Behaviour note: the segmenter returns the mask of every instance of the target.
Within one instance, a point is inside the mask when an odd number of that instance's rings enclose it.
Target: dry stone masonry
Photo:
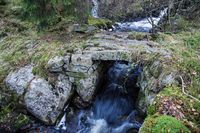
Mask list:
[[[151,42],[134,40],[128,39],[126,33],[120,33],[118,36],[116,33],[110,34],[103,33],[95,34],[95,38],[90,40],[86,41],[86,48],[78,50],[74,53],[69,53],[64,56],[57,56],[49,60],[47,63],[48,72],[54,77],[55,81],[54,83],[46,80],[42,77],[32,74],[33,65],[28,65],[10,73],[7,77],[5,81],[8,88],[20,96],[24,98],[24,104],[27,110],[40,120],[48,124],[54,124],[64,108],[66,104],[72,97],[75,91],[84,102],[91,102],[97,90],[102,74],[102,63],[106,61],[112,61],[121,60],[131,62],[135,64],[140,61],[144,63],[143,70],[137,83],[140,88],[140,91],[138,104],[140,109],[144,112],[146,112],[147,107],[153,100],[155,96],[164,86],[175,83],[175,72],[164,66],[162,62],[158,60],[153,60],[150,64],[146,65],[147,60],[151,55],[160,54],[165,60],[169,60],[171,57],[170,51],[168,51],[161,49]],[[148,44],[152,43],[152,45]]]

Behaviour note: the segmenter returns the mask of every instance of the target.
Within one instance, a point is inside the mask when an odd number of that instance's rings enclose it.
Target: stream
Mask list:
[[[77,109],[70,105],[66,106],[63,115],[60,120],[57,122],[56,126],[45,126],[42,124],[34,124],[30,126],[32,128],[25,128],[24,132],[35,133],[35,131],[38,133],[48,132],[53,133],[130,133],[137,133],[143,122],[143,118],[138,115],[138,111],[136,105],[139,89],[136,84],[138,77],[142,70],[142,67],[138,65],[134,66],[127,62],[121,61],[114,61],[105,73],[103,77],[104,77],[104,82],[101,84],[99,92],[97,93],[93,102],[91,106],[85,109]],[[159,23],[167,13],[167,8],[163,9],[158,17],[145,18],[138,21],[126,22],[117,22],[112,26],[114,31],[129,31],[150,32],[153,28],[159,24]],[[99,7],[98,0],[92,0],[93,6],[91,13],[94,18],[99,18],[98,11]]]
[[[62,119],[58,122],[56,127],[52,126],[46,126],[42,124],[35,124],[31,125],[31,128],[26,128],[29,130],[23,130],[24,132],[35,133],[35,132],[40,133],[46,132],[49,133],[126,133],[130,132],[133,133],[137,133],[143,121],[143,119],[137,115],[138,113],[136,105],[137,97],[138,97],[139,89],[136,85],[137,79],[142,70],[142,67],[138,65],[134,66],[127,62],[121,61],[117,61],[112,64],[104,74],[103,77],[104,78],[103,82],[100,87],[101,87],[94,100],[91,107],[84,109],[78,109],[71,106],[66,106]]]
[[[122,31],[126,32],[130,31],[145,32],[151,32],[151,30],[157,26],[164,17],[165,16],[167,15],[168,8],[164,8],[166,9],[161,10],[159,16],[157,17],[149,17],[141,19],[137,21],[131,21],[125,22],[127,21],[121,22],[115,22],[115,23],[112,27],[114,31]],[[92,0],[93,6],[91,13],[91,15],[95,18],[99,18],[98,11],[99,9],[98,0]]]

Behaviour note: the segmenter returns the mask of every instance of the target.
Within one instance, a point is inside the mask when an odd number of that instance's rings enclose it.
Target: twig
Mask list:
[[[0,95],[8,96],[12,96],[8,94],[3,92],[0,92]]]
[[[180,80],[181,78],[182,86],[182,93],[187,96],[199,102],[200,102],[200,100],[193,96],[185,92],[185,88],[186,86],[182,77],[183,76],[179,76]]]

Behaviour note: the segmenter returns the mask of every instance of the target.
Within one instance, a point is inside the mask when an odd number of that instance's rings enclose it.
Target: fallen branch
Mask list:
[[[200,102],[200,100],[193,96],[185,92],[185,88],[186,86],[182,77],[183,76],[179,76],[180,80],[181,78],[182,86],[182,93],[187,96],[199,102]]]

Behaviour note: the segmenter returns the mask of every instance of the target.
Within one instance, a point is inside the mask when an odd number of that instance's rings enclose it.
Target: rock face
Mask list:
[[[159,5],[165,6],[163,5],[167,6],[167,1],[159,0],[148,1],[136,0],[100,0],[99,3],[99,16],[102,17],[108,18],[114,20],[124,19],[128,17],[135,18],[144,17],[142,18],[146,17],[147,14],[145,14],[146,12],[151,11],[156,9],[160,10],[158,9],[162,6]]]
[[[28,66],[26,66],[14,72],[11,72],[7,77],[5,81],[6,85],[17,94],[19,95],[23,95],[23,94],[27,88],[29,84],[34,77],[34,74],[33,76],[32,71],[33,67],[30,65]]]
[[[138,107],[144,114],[147,110],[147,107],[151,104],[153,103],[155,96],[165,87],[174,84],[178,84],[176,80],[176,71],[173,70],[169,67],[164,67],[160,61],[153,61],[151,65],[147,66],[144,67],[143,72],[140,76],[139,81],[138,79],[138,84],[140,88],[140,91],[138,101]]]

